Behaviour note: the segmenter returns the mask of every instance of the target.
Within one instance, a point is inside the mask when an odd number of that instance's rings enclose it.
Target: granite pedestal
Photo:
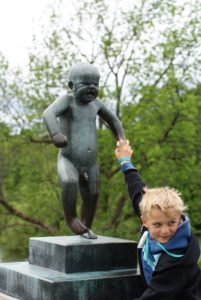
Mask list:
[[[56,237],[30,238],[29,245],[29,262],[3,263],[0,264],[0,290],[1,292],[22,300],[121,300],[129,300],[139,296],[142,290],[140,277],[137,273],[137,264],[136,255],[137,251],[135,242],[128,240],[100,236],[95,240],[89,240],[79,236],[64,236]]]

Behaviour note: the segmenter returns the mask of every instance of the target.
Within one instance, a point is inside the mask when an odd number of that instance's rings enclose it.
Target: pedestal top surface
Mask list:
[[[101,236],[98,236],[97,239],[88,239],[81,236],[55,236],[51,237],[46,237],[30,238],[30,241],[38,241],[42,242],[51,243],[63,246],[83,245],[89,245],[93,244],[94,245],[103,244],[108,243],[106,244],[127,243],[135,243],[134,241],[117,238]]]
[[[107,271],[87,272],[83,273],[67,274],[62,273],[52,270],[44,268],[37,266],[31,265],[27,262],[16,262],[12,263],[1,263],[0,265],[0,269],[5,269],[19,273],[29,276],[42,279],[46,281],[53,282],[71,281],[82,280],[89,280],[92,278],[101,279],[99,278],[110,277],[116,277],[133,276],[137,276],[137,270],[135,269],[130,269],[111,271]]]

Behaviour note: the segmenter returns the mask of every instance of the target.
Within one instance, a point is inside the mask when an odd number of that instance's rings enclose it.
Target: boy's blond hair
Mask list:
[[[144,191],[145,192],[139,205],[140,206],[141,214],[142,216],[147,215],[150,213],[151,208],[157,208],[159,209],[167,215],[170,211],[174,210],[181,214],[187,209],[187,206],[185,206],[180,193],[176,190],[172,188],[168,187],[163,187],[161,188],[145,188]]]

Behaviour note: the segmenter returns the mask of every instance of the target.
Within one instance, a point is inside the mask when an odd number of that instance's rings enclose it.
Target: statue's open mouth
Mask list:
[[[96,91],[94,90],[91,90],[87,91],[86,95],[90,97],[96,97],[97,95]]]
[[[86,92],[86,98],[90,101],[96,100],[95,99],[97,96],[97,91],[95,90],[91,90],[93,89],[89,90]]]

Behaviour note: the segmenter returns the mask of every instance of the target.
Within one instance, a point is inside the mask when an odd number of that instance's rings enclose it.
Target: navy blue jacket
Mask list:
[[[160,257],[149,285],[146,284],[144,277],[140,252],[139,255],[139,260],[140,268],[144,285],[144,291],[139,298],[133,300],[201,300],[201,274],[198,265],[198,261],[200,254],[199,244],[195,236],[192,232],[187,249],[175,249],[173,253],[184,254],[184,256],[179,259],[170,256],[164,252]],[[137,215],[140,216],[139,201],[140,203],[142,197],[144,184],[139,174],[136,169],[129,169],[124,172],[129,194],[132,202],[133,207]],[[146,230],[144,227],[142,231]]]

